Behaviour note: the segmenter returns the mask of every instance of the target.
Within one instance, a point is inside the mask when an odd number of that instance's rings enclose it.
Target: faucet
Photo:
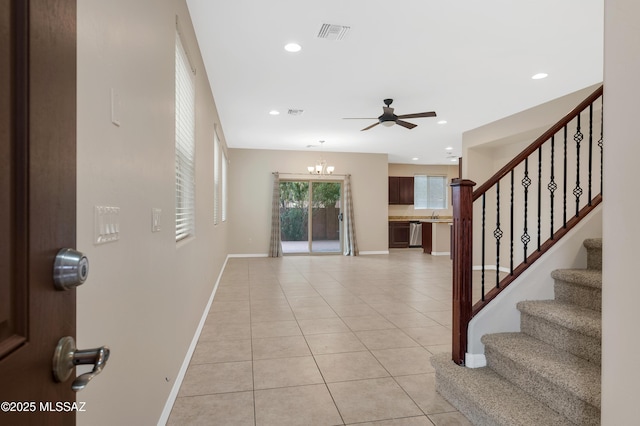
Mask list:
[[[439,214],[437,214],[435,210],[433,211],[432,212],[431,219],[437,219],[439,218]]]

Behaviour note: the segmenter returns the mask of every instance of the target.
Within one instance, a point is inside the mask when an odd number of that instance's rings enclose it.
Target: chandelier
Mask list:
[[[310,174],[323,175],[329,175],[333,173],[336,167],[332,166],[327,166],[327,162],[323,159],[321,154],[320,159],[316,162],[315,166],[308,166],[307,169]],[[318,142],[320,142],[321,146],[321,152],[322,150],[322,145],[326,141],[322,140]]]

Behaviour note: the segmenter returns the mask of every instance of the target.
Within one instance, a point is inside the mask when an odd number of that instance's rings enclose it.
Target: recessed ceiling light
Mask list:
[[[285,50],[293,53],[298,52],[301,50],[301,46],[299,44],[295,43],[289,43],[284,46],[284,48]]]
[[[452,150],[454,148],[452,147],[448,147],[444,149],[448,150]]]
[[[547,73],[538,73],[534,75],[531,78],[535,80],[542,79],[546,78],[548,75]]]
[[[413,157],[412,160],[415,161],[419,160],[419,158],[417,157]]]
[[[459,160],[456,158],[451,158],[451,162],[456,162]]]
[[[280,114],[279,111],[276,110],[272,110],[268,113],[271,115],[278,115]]]
[[[438,124],[442,124],[440,125],[445,124],[448,122],[445,120],[441,120],[436,123]]]

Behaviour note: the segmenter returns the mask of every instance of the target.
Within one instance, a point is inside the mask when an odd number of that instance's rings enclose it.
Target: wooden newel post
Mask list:
[[[471,318],[472,306],[472,233],[473,211],[473,188],[476,184],[472,180],[460,179],[453,179],[451,184],[452,190],[453,212],[453,245],[452,249],[453,257],[453,324],[452,359],[456,364],[463,365],[465,361],[465,355],[467,348],[467,334],[468,324]]]

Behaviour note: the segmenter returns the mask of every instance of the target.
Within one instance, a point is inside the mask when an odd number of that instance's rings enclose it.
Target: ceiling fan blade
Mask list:
[[[404,127],[408,129],[412,129],[418,125],[401,120],[397,119],[399,120],[396,120],[396,124]]]
[[[363,129],[360,130],[363,131],[368,130],[378,125],[379,124],[381,123],[377,122]]]
[[[398,116],[398,118],[421,118],[432,117],[436,117],[436,113],[434,111],[430,111],[430,112],[407,114]]]

